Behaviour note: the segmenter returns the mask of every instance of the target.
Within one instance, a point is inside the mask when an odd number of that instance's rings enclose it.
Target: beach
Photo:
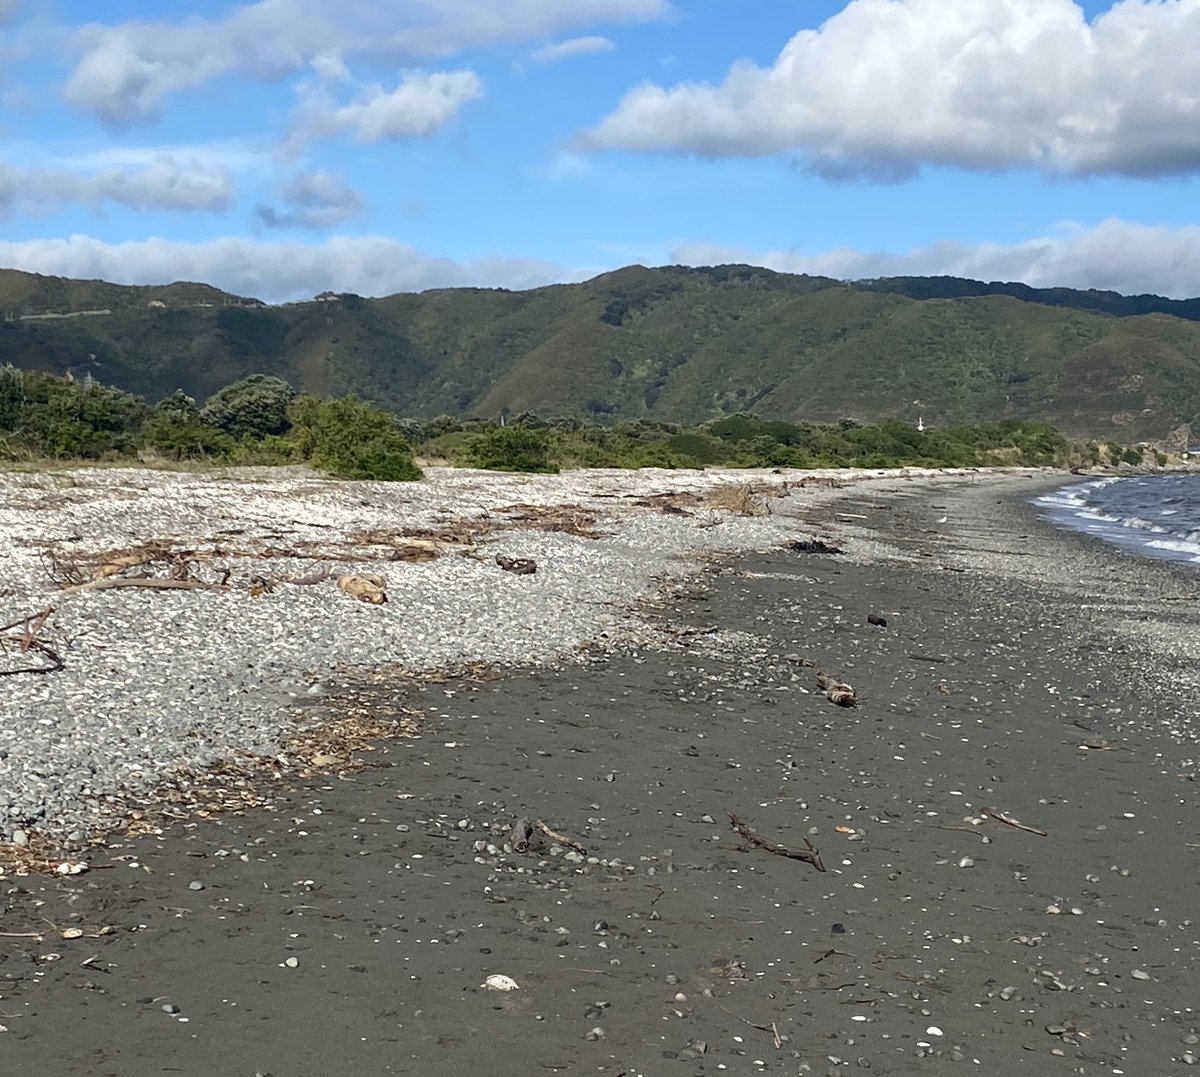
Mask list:
[[[1191,566],[1139,559],[1045,524],[1026,502],[1066,477],[1019,473],[871,479],[831,488],[794,486],[768,505],[771,522],[662,497],[610,541],[620,544],[661,517],[706,533],[654,587],[609,585],[620,612],[584,641],[566,599],[542,608],[571,627],[538,662],[481,656],[461,671],[402,677],[391,665],[344,664],[303,707],[317,719],[341,708],[405,723],[405,736],[370,744],[372,767],[258,768],[246,812],[184,811],[69,852],[81,874],[5,874],[0,957],[0,1058],[6,1074],[511,1074],[990,1073],[1186,1074],[1200,1058],[1197,779],[1197,575]],[[507,531],[492,554],[533,555],[547,584],[572,566],[539,538]],[[849,686],[857,705],[836,706],[817,676]],[[747,529],[721,547],[721,527]],[[604,539],[570,536],[581,552]],[[531,487],[507,500],[531,504]]]

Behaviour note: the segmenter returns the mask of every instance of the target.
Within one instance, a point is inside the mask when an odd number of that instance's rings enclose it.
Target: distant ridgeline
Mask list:
[[[732,264],[706,268],[631,266],[582,283],[517,292],[466,287],[374,299],[327,292],[308,301],[274,306],[191,282],[138,288],[0,270],[0,364],[101,382],[155,401],[178,390],[198,400],[256,372],[275,377],[316,398],[358,396],[390,412],[427,421],[441,415],[490,418],[527,413],[613,423],[647,420],[693,425],[746,413],[793,424],[922,420],[935,429],[1013,419],[1051,424],[1071,435],[1128,442],[1186,440],[1186,426],[1200,427],[1200,301],[931,277],[900,277],[851,283]]]
[[[647,419],[599,423],[571,417],[547,418],[528,413],[498,421],[441,416],[430,420],[402,418],[350,396],[332,400],[300,393],[280,378],[258,373],[219,389],[202,404],[177,389],[154,405],[90,377],[67,377],[0,366],[0,459],[22,462],[94,460],[264,465],[305,463],[336,476],[355,479],[404,480],[422,477],[413,454],[461,465],[508,471],[553,472],[569,466],[697,468],[709,465],[782,468],[1017,465],[1078,466],[1100,463],[1165,463],[1162,455],[1113,443],[1072,442],[1048,424],[1014,420],[928,429],[893,419],[869,425],[847,417],[835,423],[791,423],[742,414],[688,426]]]

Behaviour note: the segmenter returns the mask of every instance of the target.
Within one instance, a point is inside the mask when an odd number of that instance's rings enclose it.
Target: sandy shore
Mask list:
[[[420,708],[423,735],[390,744],[384,768],[278,786],[269,805],[238,817],[179,823],[158,835],[110,841],[81,877],[4,879],[0,977],[0,1052],[5,1074],[274,1074],[638,1074],[927,1072],[1185,1074],[1200,1055],[1196,778],[1196,573],[1182,566],[1138,561],[1042,525],[1022,502],[1041,480],[905,490],[843,490],[835,527],[828,506],[818,509],[822,531],[873,552],[862,558],[781,549],[710,566],[651,610],[661,641],[580,665],[473,681],[370,686],[379,705]],[[766,840],[802,852],[811,841],[825,869],[748,844],[730,827],[730,812]],[[851,683],[860,705],[835,708],[816,687],[818,669]],[[584,852],[533,829],[526,852],[511,848],[517,820],[541,820]],[[502,993],[481,987],[490,975],[511,976],[520,989]]]

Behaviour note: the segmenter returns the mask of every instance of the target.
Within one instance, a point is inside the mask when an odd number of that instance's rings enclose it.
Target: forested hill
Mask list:
[[[352,393],[406,416],[540,414],[630,419],[644,417],[691,423],[744,411],[784,420],[895,417],[941,424],[1017,417],[1051,422],[1070,433],[1123,440],[1162,439],[1183,422],[1200,428],[1200,301],[937,278],[894,278],[854,283],[735,265],[700,268],[631,266],[582,283],[522,291],[451,289],[373,299],[327,293],[308,302],[270,306],[199,284],[134,287],[0,271],[0,364],[92,377],[157,401],[178,388],[199,399],[251,372],[277,375],[304,392],[334,396]]]

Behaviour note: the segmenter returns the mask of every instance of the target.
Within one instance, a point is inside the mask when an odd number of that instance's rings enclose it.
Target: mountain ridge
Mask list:
[[[612,419],[656,418],[689,423],[746,411],[777,419],[899,418],[945,424],[1017,417],[1049,421],[1070,433],[1127,440],[1160,440],[1181,424],[1200,425],[1200,299],[1179,300],[946,277],[904,277],[848,282],[745,265],[622,267],[583,282],[523,290],[458,288],[366,298],[343,292],[275,306],[198,283],[128,286],[0,270],[0,364],[93,377],[156,401],[178,388],[199,399],[252,372],[281,376],[301,390],[330,396],[354,393],[404,416],[497,415],[524,411]]]

